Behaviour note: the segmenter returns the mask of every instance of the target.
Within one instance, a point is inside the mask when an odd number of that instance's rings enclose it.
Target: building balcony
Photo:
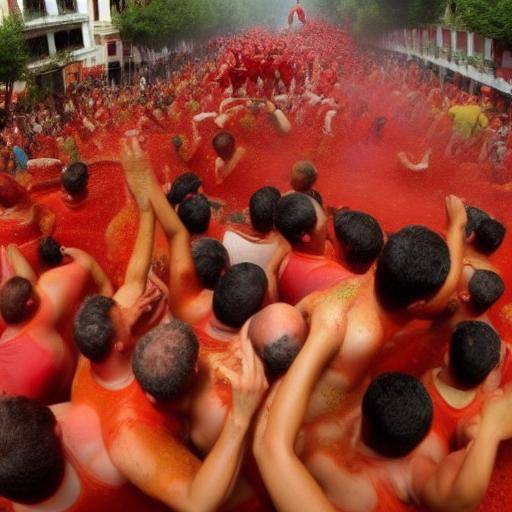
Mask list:
[[[77,24],[85,22],[88,22],[89,18],[88,14],[75,12],[71,13],[55,15],[48,15],[45,13],[40,13],[40,17],[36,17],[36,12],[27,13],[26,10],[23,14],[25,22],[25,32],[52,28],[70,24]]]

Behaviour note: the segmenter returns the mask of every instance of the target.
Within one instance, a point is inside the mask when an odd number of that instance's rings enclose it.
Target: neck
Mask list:
[[[323,256],[325,252],[325,246],[326,240],[313,240],[307,243],[301,243],[297,244],[292,248],[296,251],[301,252],[307,254],[319,256]]]
[[[239,330],[238,329],[227,326],[220,321],[213,314],[206,328],[208,334],[212,336],[215,340],[220,341],[227,341],[237,334]]]
[[[120,389],[125,387],[132,382],[133,378],[131,353],[129,354],[120,353],[114,348],[113,350],[106,360],[100,363],[91,363],[91,367],[96,380],[105,387],[111,389]]]
[[[378,314],[384,333],[384,339],[389,339],[395,334],[411,320],[410,316],[402,310],[395,311],[384,308],[376,296],[375,298]]]

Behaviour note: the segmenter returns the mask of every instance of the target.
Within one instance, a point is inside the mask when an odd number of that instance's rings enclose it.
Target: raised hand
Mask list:
[[[460,229],[465,230],[466,225],[468,220],[466,210],[463,201],[458,197],[454,195],[450,195],[445,198],[447,216],[449,222],[450,228],[456,228]]]

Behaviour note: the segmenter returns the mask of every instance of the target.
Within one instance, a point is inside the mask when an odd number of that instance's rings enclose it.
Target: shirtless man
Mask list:
[[[192,121],[191,125],[192,129],[192,136],[190,141],[179,135],[172,137],[171,141],[176,153],[181,160],[185,163],[187,163],[191,161],[197,152],[201,143],[202,139],[199,133],[196,122]]]
[[[293,165],[291,179],[291,185],[293,190],[297,192],[303,192],[312,189],[318,178],[318,173],[316,167],[310,161],[298,161]]]
[[[47,407],[33,400],[22,397],[3,397],[0,401],[0,420],[3,426],[0,433],[2,463],[0,469],[0,496],[11,500],[15,512],[48,511],[88,512],[96,510],[124,511],[128,510],[163,511],[164,507],[135,489],[112,463],[105,447],[98,415],[90,407],[69,402]]]
[[[215,161],[215,172],[216,184],[221,184],[234,170],[239,164],[243,158],[246,152],[245,148],[236,146],[235,137],[230,133],[225,131],[221,131],[213,138],[213,146],[216,153],[218,155]]]

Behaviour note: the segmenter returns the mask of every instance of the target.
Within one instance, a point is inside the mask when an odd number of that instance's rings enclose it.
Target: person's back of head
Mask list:
[[[497,250],[502,245],[506,232],[506,230],[502,223],[489,217],[481,221],[478,227],[475,231],[475,243],[477,248],[482,252],[486,254],[491,254]]]
[[[110,315],[115,303],[114,299],[99,295],[94,295],[86,298],[86,299],[78,311],[74,320],[73,333],[74,341],[80,353],[94,363],[99,363],[105,360],[111,351],[116,337],[115,327]]]
[[[229,255],[225,247],[217,239],[206,237],[195,240],[192,244],[192,256],[194,261],[194,265],[200,282],[207,288],[213,290],[217,285],[222,273],[226,271],[230,264]]]
[[[177,213],[180,219],[191,235],[205,233],[208,229],[211,218],[211,208],[208,199],[202,194],[196,194],[184,199],[179,205]]]
[[[60,245],[55,239],[50,236],[40,238],[38,248],[38,256],[40,264],[44,267],[48,268],[52,268],[57,266],[61,264],[63,260],[63,256]]]
[[[476,207],[466,204],[465,207],[467,215],[468,220],[466,226],[466,237],[469,238],[472,233],[476,231],[482,221],[483,220],[489,218],[489,215],[484,211]]]
[[[265,364],[266,369],[274,376],[282,374],[290,367],[306,340],[308,332],[307,323],[299,310],[289,304],[281,303],[274,303],[264,308],[251,319],[248,334],[254,348]]]
[[[362,432],[364,442],[379,454],[391,458],[404,457],[417,447],[427,435],[431,427],[433,416],[433,406],[432,401],[427,391],[421,382],[413,376],[396,372],[389,372],[380,375],[374,379],[365,392],[362,403],[362,415],[363,419]]]
[[[375,218],[366,213],[350,210],[340,210],[334,214],[334,227],[337,240],[341,244],[346,259],[348,263],[356,265],[367,265],[372,263],[381,253],[384,243],[384,236],[381,227]]]
[[[277,206],[275,217],[275,226],[284,238],[293,245],[300,244],[303,235],[314,232],[317,221],[317,217],[315,208],[310,198],[303,194],[299,193],[292,193],[281,198]]]
[[[38,301],[32,283],[28,280],[19,276],[15,276],[6,281],[0,290],[0,313],[4,320],[8,324],[19,324],[29,319],[34,312]]]
[[[483,313],[489,309],[503,295],[505,288],[503,280],[497,273],[489,270],[475,270],[473,275],[468,284],[468,290],[470,294],[470,303],[474,310],[479,313]]]
[[[421,226],[409,226],[390,236],[383,249],[377,264],[376,281],[377,293],[384,306],[391,308],[404,308],[419,300],[427,300],[434,296],[443,285],[449,273],[451,265],[449,249],[445,241],[442,237],[425,227]]]
[[[467,388],[473,388],[481,384],[499,363],[501,342],[497,333],[489,324],[479,321],[464,321],[457,325],[451,339],[449,363],[452,374],[460,385]]]
[[[57,423],[55,417],[49,408],[34,400],[22,397],[0,398],[0,496],[17,503],[28,504],[37,504],[45,501],[54,495],[61,483],[64,475],[65,461],[62,445],[56,430]]]
[[[214,292],[213,301],[213,310],[218,320],[229,327],[238,328],[242,326],[247,320],[261,308],[268,288],[268,280],[264,271],[257,265],[250,263],[241,263],[236,265],[231,266],[220,279]]]
[[[314,164],[308,161],[299,161],[294,164],[292,169],[291,186],[297,192],[304,192],[312,188],[316,182],[318,177],[318,173]]]
[[[71,196],[78,196],[86,193],[89,176],[87,165],[81,162],[75,162],[62,172],[61,177],[61,184],[65,191]]]
[[[142,389],[156,400],[167,401],[175,399],[186,390],[194,374],[197,362],[199,350],[199,344],[196,336],[190,326],[178,320],[172,320],[153,329],[144,335],[137,343],[133,356],[132,364],[134,374]]]
[[[267,186],[259,189],[251,197],[249,203],[249,210],[251,223],[254,230],[260,233],[265,234],[269,233],[274,227],[274,218],[277,206],[281,196],[280,192],[274,187]]]
[[[198,175],[192,172],[186,172],[177,177],[172,184],[170,191],[167,194],[167,198],[170,204],[174,206],[180,203],[190,194],[197,194],[202,184],[202,182]]]
[[[214,136],[213,143],[213,147],[217,154],[221,159],[225,161],[229,161],[235,153],[235,149],[236,143],[234,136],[230,133],[226,131],[221,131]]]

